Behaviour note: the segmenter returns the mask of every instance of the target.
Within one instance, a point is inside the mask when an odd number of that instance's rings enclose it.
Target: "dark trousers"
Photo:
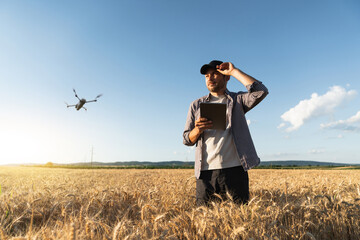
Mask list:
[[[196,203],[198,206],[203,205],[208,205],[212,201],[225,200],[228,198],[227,193],[231,196],[232,200],[236,203],[246,203],[249,199],[249,184],[248,173],[244,170],[242,166],[228,168],[222,169],[201,171],[200,178],[196,182]],[[214,195],[215,192],[218,196]]]

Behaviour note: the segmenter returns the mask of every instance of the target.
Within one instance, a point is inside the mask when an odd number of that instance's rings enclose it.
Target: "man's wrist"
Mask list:
[[[234,77],[236,77],[240,72],[241,74],[241,70],[235,67],[234,67],[231,72],[230,75]]]
[[[199,130],[196,126],[191,132],[190,131],[189,138],[190,142],[195,143],[201,134],[200,128]]]
[[[198,127],[195,127],[194,129],[195,133],[194,131],[195,136],[197,136],[197,137],[201,135],[202,132],[201,131]]]

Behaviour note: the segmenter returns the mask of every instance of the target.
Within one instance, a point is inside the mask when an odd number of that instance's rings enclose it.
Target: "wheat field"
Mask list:
[[[360,239],[360,170],[262,170],[258,169],[249,171],[250,185],[250,202],[246,205],[236,205],[229,201],[215,202],[209,207],[195,207],[195,180],[192,170],[155,170],[65,169],[18,167],[0,167],[0,239],[7,239],[353,239]]]

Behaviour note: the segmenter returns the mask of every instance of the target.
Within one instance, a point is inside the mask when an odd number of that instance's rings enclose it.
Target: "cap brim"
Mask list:
[[[215,69],[215,70],[217,69],[213,66],[208,64],[206,64],[202,66],[200,70],[200,73],[204,75],[205,75],[209,68],[210,69]]]

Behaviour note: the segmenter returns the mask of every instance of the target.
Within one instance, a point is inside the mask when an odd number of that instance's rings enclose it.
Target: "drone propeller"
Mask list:
[[[67,108],[77,106],[75,105],[70,105],[66,102],[64,102],[67,106]]]
[[[79,99],[80,101],[80,99],[77,94],[74,88],[73,89],[74,94],[75,92],[75,97]]]
[[[104,94],[101,94],[97,95],[95,99],[97,99],[103,95]]]

